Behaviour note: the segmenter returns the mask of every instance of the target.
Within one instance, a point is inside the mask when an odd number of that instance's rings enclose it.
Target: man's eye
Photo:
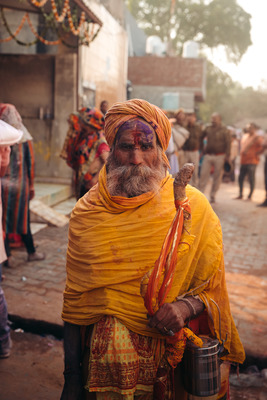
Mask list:
[[[119,147],[123,150],[131,150],[133,147],[133,145],[129,144],[121,144]]]
[[[150,150],[154,147],[150,144],[143,144],[142,147],[143,152],[144,151]]]

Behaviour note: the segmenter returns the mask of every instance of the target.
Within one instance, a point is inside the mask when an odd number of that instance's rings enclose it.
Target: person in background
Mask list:
[[[34,162],[33,139],[23,123],[20,115],[13,104],[0,103],[0,119],[17,129],[22,131],[23,135],[19,142],[11,147],[10,162],[6,174],[2,179],[3,220],[3,229],[6,234],[5,242],[5,246],[8,259],[4,264],[6,267],[12,267],[12,261],[8,235],[11,234],[19,234],[25,246],[28,255],[27,260],[28,262],[41,260],[45,259],[45,254],[41,252],[37,252],[34,243],[30,226],[30,200],[33,199],[35,193],[34,188]]]
[[[246,132],[243,136],[241,140],[240,159],[240,169],[238,181],[239,185],[239,195],[236,199],[243,199],[243,190],[244,182],[246,175],[248,178],[250,187],[250,191],[247,200],[251,200],[252,196],[255,186],[255,176],[256,168],[260,160],[259,156],[263,150],[263,138],[257,134],[257,126],[252,122],[246,126],[245,131]]]
[[[105,115],[109,107],[108,101],[107,100],[103,100],[102,102],[101,100],[100,106],[100,110],[105,117]]]
[[[110,156],[100,172],[98,183],[77,202],[70,219],[66,269],[67,275],[62,316],[64,321],[65,383],[60,400],[97,399],[150,399],[186,399],[186,394],[181,382],[181,360],[185,346],[184,336],[186,323],[198,334],[205,333],[224,341],[224,363],[236,362],[243,362],[245,354],[231,314],[225,280],[222,234],[219,220],[205,196],[192,186],[186,185],[191,176],[192,167],[189,163],[180,172],[176,184],[168,172],[168,161],[165,153],[171,136],[171,124],[162,110],[144,100],[135,99],[114,104],[107,113],[105,119],[105,137],[111,149]],[[228,399],[226,384],[218,398]],[[187,217],[183,223],[180,217],[183,209]]]
[[[166,151],[166,155],[169,161],[170,166],[169,171],[172,176],[175,176],[178,171],[179,171],[179,167],[177,155],[177,151],[176,153],[173,137],[173,133],[170,138],[169,144],[167,149]]]
[[[184,111],[184,109],[180,108],[176,113],[174,119],[171,119],[172,123],[172,134],[175,147],[175,150],[178,156],[178,162],[179,168],[182,168],[183,164],[183,152],[182,148],[185,142],[189,137],[189,132],[186,128],[187,124],[187,117]]]
[[[187,113],[187,124],[186,128],[189,132],[189,136],[182,147],[182,151],[180,157],[183,166],[186,163],[193,163],[195,167],[193,175],[190,183],[195,187],[198,187],[198,178],[199,158],[199,154],[200,140],[202,129],[200,125],[195,121],[197,121],[196,112]]]
[[[231,170],[230,175],[230,179],[233,183],[235,180],[235,176],[236,160],[239,154],[239,141],[238,141],[236,132],[233,129],[231,132],[231,143],[230,156]]]
[[[211,117],[211,124],[206,127],[202,132],[200,140],[200,150],[203,151],[204,155],[200,173],[199,188],[203,193],[210,178],[212,167],[213,169],[212,184],[210,194],[210,203],[215,203],[215,196],[219,188],[221,181],[223,172],[223,168],[225,161],[229,162],[230,154],[231,137],[228,128],[222,124],[220,113],[213,113]],[[206,138],[207,142],[205,146],[205,150],[203,150],[204,142],[204,138]]]
[[[262,207],[267,207],[267,131],[265,131],[265,133],[262,145],[263,146],[263,150],[265,159],[264,164],[264,175],[265,191],[265,195],[266,195],[265,199],[262,203],[257,206]]]
[[[179,170],[178,157],[177,159],[178,153],[177,148],[174,143],[173,135],[173,131],[172,131],[168,147],[166,151],[166,155],[168,159],[170,167],[168,170],[172,176],[175,176]],[[174,118],[169,118],[169,123],[170,121],[171,127],[176,121],[176,119]],[[165,114],[168,118],[168,114],[167,112],[168,111],[162,110]]]
[[[229,130],[231,135],[231,140],[230,155],[229,162],[225,162],[224,164],[224,168],[223,175],[222,179],[224,183],[233,182],[235,181],[235,167],[236,159],[239,154],[239,142],[237,139],[237,135],[233,127],[228,127]]]
[[[84,107],[77,112],[70,114],[68,121],[69,123],[69,129],[60,155],[74,171],[75,173],[74,181],[76,198],[79,199],[81,197],[97,183],[99,172],[106,160],[109,154],[109,146],[108,146],[103,133],[104,123],[104,116],[99,110],[95,108]]]
[[[2,225],[2,213],[1,190],[1,184],[0,186],[0,359],[8,358],[10,354],[11,348],[10,329],[8,323],[8,316],[7,305],[3,290],[1,286],[2,276],[2,264],[7,258],[5,250],[3,234]],[[0,120],[0,177],[4,176],[8,165],[10,160],[10,148],[9,144],[13,144],[17,142],[22,137],[22,132],[17,130]]]

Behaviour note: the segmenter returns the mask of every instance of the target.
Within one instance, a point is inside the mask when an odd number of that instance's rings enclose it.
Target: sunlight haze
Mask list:
[[[252,16],[251,21],[251,36],[252,44],[242,58],[239,64],[237,65],[228,62],[224,52],[219,50],[212,53],[209,57],[213,63],[219,67],[223,71],[228,73],[234,81],[238,81],[245,87],[252,86],[256,89],[263,87],[262,81],[265,81],[264,88],[267,89],[267,58],[265,53],[266,49],[267,25],[266,21],[267,9],[267,0],[238,0],[237,3],[247,12]]]

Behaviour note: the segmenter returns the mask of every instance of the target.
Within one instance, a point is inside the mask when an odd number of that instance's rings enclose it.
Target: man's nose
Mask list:
[[[142,164],[143,160],[142,151],[140,150],[142,149],[136,148],[132,150],[130,156],[130,163],[134,165],[138,165]]]

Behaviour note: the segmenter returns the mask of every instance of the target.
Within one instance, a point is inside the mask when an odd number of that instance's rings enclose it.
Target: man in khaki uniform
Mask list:
[[[213,180],[210,195],[210,202],[215,203],[215,195],[219,188],[222,176],[224,162],[229,161],[230,155],[231,138],[230,131],[221,123],[221,116],[217,113],[213,113],[211,119],[211,124],[204,129],[201,136],[200,147],[204,154],[203,162],[200,175],[199,189],[204,192],[213,168]],[[203,150],[203,141],[206,136],[207,144]]]

